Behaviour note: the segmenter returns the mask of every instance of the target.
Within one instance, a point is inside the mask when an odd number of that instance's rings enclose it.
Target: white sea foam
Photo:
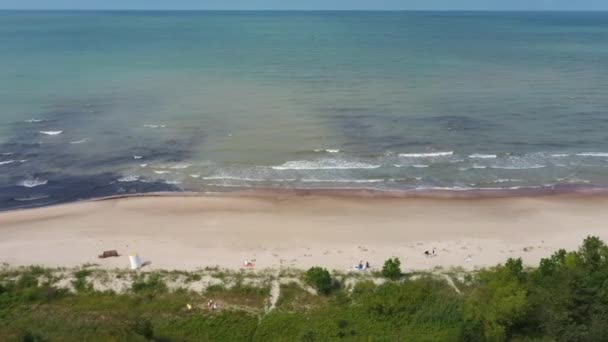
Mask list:
[[[339,153],[340,151],[340,149],[315,149],[314,152],[320,152],[335,153]]]
[[[227,188],[250,188],[254,187],[252,185],[242,184],[233,184],[215,183],[210,183],[206,184],[209,186],[213,186]]]
[[[420,164],[416,164],[412,165],[412,167],[417,168],[428,168],[429,166],[430,165]]]
[[[159,174],[166,174],[171,172],[169,171],[163,171],[155,170],[154,173]]]
[[[458,168],[460,172],[461,171],[467,171],[475,169],[487,169],[488,167],[489,166],[475,164],[469,167],[462,167]]]
[[[90,140],[90,138],[84,138],[79,140],[73,141],[71,141],[70,144],[80,144],[86,142]]]
[[[140,167],[145,167],[149,165],[146,163],[142,164],[140,164]]]
[[[119,182],[134,182],[139,180],[140,176],[138,175],[128,175],[116,180]]]
[[[551,157],[555,157],[559,158],[563,157],[567,157],[570,155],[568,154],[551,154]]]
[[[190,164],[176,164],[178,165],[171,166],[170,169],[185,169],[191,166]]]
[[[48,182],[48,180],[41,179],[37,178],[33,179],[29,179],[18,182],[17,185],[30,188],[47,184]]]
[[[163,124],[144,124],[143,127],[150,128],[164,128],[167,126]]]
[[[35,196],[26,197],[22,197],[14,198],[14,200],[19,201],[32,201],[47,198],[50,196],[48,195],[33,195]]]
[[[418,190],[435,190],[458,191],[464,191],[487,190],[485,191],[494,190],[510,190],[529,189],[533,189],[547,187],[555,185],[553,184],[545,184],[547,185],[529,186],[523,186],[501,187],[468,187],[458,186],[450,187],[426,186],[418,187],[414,190],[420,191]]]
[[[450,187],[430,186],[420,186],[415,188],[415,190],[419,191],[420,190],[439,190],[458,191],[463,191],[472,190],[476,188],[458,186]]]
[[[10,164],[15,162],[15,160],[8,160],[6,161],[0,161],[0,165],[5,165]]]
[[[519,170],[532,169],[545,168],[546,166],[547,165],[533,164],[533,165],[517,166],[491,166],[491,168],[496,169]]]
[[[497,158],[497,155],[495,154],[472,154],[467,157],[474,159],[493,159]]]
[[[6,156],[10,156],[14,154],[15,153],[9,152],[3,152],[5,153],[1,153],[1,155]]]
[[[439,152],[419,153],[403,153],[399,154],[400,157],[411,158],[423,158],[438,157],[449,156],[453,155],[453,151],[449,151],[445,152]]]
[[[133,158],[136,160],[141,159],[144,157],[142,156],[134,155]]]
[[[191,174],[190,177],[195,178],[200,178],[200,175],[196,174]]]
[[[181,184],[181,182],[176,180],[167,180],[163,182],[166,184],[171,185]]]
[[[27,123],[38,123],[43,121],[45,120],[39,119],[29,119],[24,121]]]
[[[301,182],[316,183],[376,183],[385,182],[385,180],[383,179],[302,179]]]
[[[250,178],[246,177],[226,176],[205,176],[207,177],[202,177],[202,179],[207,180],[224,180],[222,181],[231,180],[237,181],[256,182],[289,182],[298,180],[294,178],[290,179],[272,179]]]
[[[494,183],[498,183],[513,182],[520,182],[523,180],[517,179],[498,179],[492,182]]]
[[[390,178],[383,180],[386,182],[407,182],[418,181],[422,180],[422,177],[409,177],[405,178]]]
[[[577,178],[563,177],[565,178],[557,178],[556,180],[560,182],[573,183],[591,183],[591,181],[583,179]]]
[[[326,160],[314,161],[289,161],[281,165],[276,166],[272,166],[272,169],[277,170],[321,170],[344,169],[375,169],[381,167],[381,165],[375,165],[366,163],[349,161],[333,159],[324,159]]]
[[[58,135],[64,132],[62,131],[40,131],[39,133],[46,135],[55,136],[53,135]]]
[[[577,156],[597,157],[608,157],[608,152],[586,152],[582,153],[578,153]]]

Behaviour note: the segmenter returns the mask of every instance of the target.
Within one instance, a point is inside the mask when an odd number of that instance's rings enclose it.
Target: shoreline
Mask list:
[[[229,269],[241,269],[243,260],[256,260],[256,269],[305,268],[319,266],[342,271],[352,270],[352,266],[361,260],[370,262],[374,270],[379,270],[385,259],[398,256],[406,270],[460,267],[469,270],[503,263],[510,257],[521,257],[526,265],[536,266],[542,257],[547,257],[560,248],[576,249],[587,235],[595,235],[607,241],[608,195],[561,195],[533,197],[486,198],[425,198],[347,197],[320,195],[292,196],[229,195],[209,196],[189,194],[161,193],[72,203],[33,209],[0,212],[0,261],[15,266],[35,264],[54,267],[71,267],[94,262],[108,268],[127,268],[129,254],[135,252],[151,265],[146,269],[164,269],[189,270],[216,266]],[[102,251],[116,249],[122,256],[118,258],[97,259]],[[423,251],[436,249],[436,257],[426,257]]]
[[[551,185],[510,188],[481,188],[477,189],[471,188],[463,188],[395,190],[384,190],[361,188],[288,188],[267,187],[245,188],[229,191],[194,191],[182,190],[141,192],[86,198],[71,200],[24,205],[20,207],[0,208],[0,213],[43,208],[86,202],[104,201],[117,199],[147,197],[242,197],[269,198],[290,196],[294,197],[305,196],[322,196],[346,198],[359,198],[440,199],[484,199],[530,197],[579,196],[608,196],[608,187],[588,184],[557,184]]]

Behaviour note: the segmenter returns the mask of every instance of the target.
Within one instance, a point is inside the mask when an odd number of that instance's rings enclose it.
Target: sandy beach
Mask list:
[[[557,196],[469,199],[379,198],[315,196],[183,196],[167,195],[135,197],[84,202],[41,208],[0,213],[0,261],[13,265],[77,266],[86,263],[97,263],[103,267],[118,268],[128,267],[128,254],[136,252],[149,264],[148,269],[192,269],[216,266],[233,269],[241,268],[244,259],[255,260],[257,269],[286,267],[305,268],[316,265],[338,270],[348,270],[361,259],[378,268],[386,258],[395,256],[400,258],[405,269],[412,270],[457,267],[472,269],[504,262],[508,257],[522,257],[526,264],[533,265],[559,248],[576,249],[587,235],[595,235],[608,241],[608,196]],[[117,250],[122,256],[117,258],[97,259],[102,250]],[[434,250],[437,256],[427,258],[423,252]]]

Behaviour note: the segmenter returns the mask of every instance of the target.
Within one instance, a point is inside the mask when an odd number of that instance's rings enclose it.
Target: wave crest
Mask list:
[[[64,132],[61,130],[58,131],[39,131],[39,133],[46,135],[55,136],[53,135],[58,135]]]
[[[411,158],[422,158],[439,157],[450,156],[454,154],[454,152],[452,151],[446,151],[444,152],[439,152],[419,153],[400,153],[399,155],[400,157]]]
[[[48,184],[48,180],[41,179],[37,178],[33,179],[28,179],[18,182],[17,185],[29,188],[30,188]]]
[[[275,170],[329,170],[336,169],[334,170],[349,169],[375,169],[381,167],[381,165],[378,165],[360,162],[349,161],[334,159],[324,159],[326,160],[312,161],[289,161],[281,165],[275,166],[270,167]]]

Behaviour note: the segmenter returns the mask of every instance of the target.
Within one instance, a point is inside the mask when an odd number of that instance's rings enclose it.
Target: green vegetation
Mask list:
[[[387,260],[386,260],[384,264],[381,272],[383,277],[385,277],[389,279],[395,280],[401,277],[402,276],[402,272],[400,267],[401,265],[399,258],[391,258]]]
[[[304,272],[289,271],[289,277],[276,279],[273,275],[211,270],[196,272],[153,272],[149,273],[105,271],[89,267],[71,271],[33,267],[16,269],[0,268],[0,341],[332,341],[336,340],[373,341],[606,341],[608,334],[608,247],[598,238],[588,237],[577,251],[560,251],[541,261],[538,268],[525,268],[520,259],[508,259],[505,264],[471,273],[455,270],[444,273],[422,273],[402,275],[398,259],[387,260],[380,279],[370,273],[336,274],[332,277],[327,270],[317,267]],[[272,281],[279,282],[280,293],[272,310],[268,310]],[[127,284],[122,291],[107,289],[97,283],[101,280]],[[207,304],[210,299],[219,305],[217,309],[210,308]],[[316,293],[303,284],[309,284],[320,293]],[[446,281],[449,276],[454,284]],[[214,277],[221,272],[222,278]]]
[[[326,269],[319,267],[312,267],[305,273],[304,278],[306,283],[314,288],[318,293],[323,294],[330,294],[333,284],[333,282],[330,273]]]

